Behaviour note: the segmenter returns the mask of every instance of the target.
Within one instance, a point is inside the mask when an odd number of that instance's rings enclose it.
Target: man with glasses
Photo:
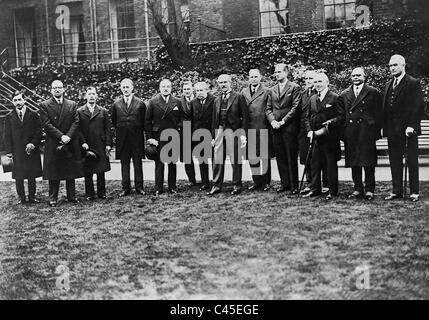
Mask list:
[[[46,137],[43,168],[44,168],[43,176],[45,180],[49,180],[49,206],[54,207],[57,205],[59,188],[61,180],[66,180],[67,201],[73,203],[77,203],[75,188],[75,179],[84,176],[79,142],[79,120],[77,111],[78,105],[73,101],[69,100],[64,97],[65,90],[62,82],[58,80],[52,82],[51,89],[52,97],[40,104],[40,110],[43,127],[46,133]]]

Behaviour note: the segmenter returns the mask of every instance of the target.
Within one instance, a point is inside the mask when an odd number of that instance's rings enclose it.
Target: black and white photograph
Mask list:
[[[429,300],[429,1],[419,0],[0,0],[0,300],[123,300],[164,301],[158,317],[214,319],[218,317],[268,319],[269,301],[303,300]]]

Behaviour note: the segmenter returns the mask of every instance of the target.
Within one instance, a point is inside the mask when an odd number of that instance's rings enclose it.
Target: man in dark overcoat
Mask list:
[[[290,189],[292,194],[297,194],[298,190],[298,142],[299,120],[300,87],[295,83],[287,79],[288,71],[287,65],[283,64],[276,64],[274,73],[278,82],[274,87],[270,89],[266,111],[266,115],[268,122],[272,125],[274,151],[281,180],[281,185],[276,192],[284,192]]]
[[[19,203],[23,204],[27,201],[24,186],[24,180],[28,179],[28,203],[39,203],[35,196],[36,194],[36,178],[42,176],[42,168],[39,147],[42,136],[42,129],[40,119],[38,113],[26,106],[24,96],[22,92],[15,92],[11,100],[16,108],[6,115],[5,119],[4,134],[3,139],[6,153],[13,158],[14,166],[12,173],[12,178],[15,179],[16,189],[19,199]]]
[[[192,156],[184,157],[186,150],[185,146],[187,142],[185,140],[186,136],[184,135],[186,128],[184,127],[185,123],[183,122],[187,121],[189,126],[192,128],[192,120],[191,105],[191,101],[195,98],[193,85],[191,81],[185,81],[182,85],[182,95],[181,100],[183,115],[182,113],[181,135],[181,162],[186,162],[184,158],[190,158],[190,162],[184,164],[186,174],[188,178],[189,182],[189,187],[192,187],[196,185],[195,170],[194,164]]]
[[[213,108],[212,127],[212,133],[214,150],[213,163],[213,186],[211,191],[207,194],[211,196],[221,192],[224,180],[225,165],[225,161],[227,154],[230,158],[233,172],[233,186],[232,195],[238,195],[242,190],[242,154],[245,154],[245,148],[247,144],[248,114],[245,99],[241,94],[232,90],[232,80],[230,75],[223,74],[218,77],[217,81],[222,93],[215,99],[215,107]]]
[[[45,180],[49,180],[49,205],[54,208],[57,204],[59,188],[61,180],[66,180],[67,201],[73,203],[77,203],[75,187],[75,179],[84,176],[82,164],[81,149],[79,142],[79,120],[77,112],[78,107],[76,103],[64,97],[64,84],[57,80],[52,83],[51,90],[53,97],[40,104],[40,113],[43,127],[45,131],[46,135],[43,169],[43,176]]]
[[[177,158],[175,153],[170,159],[164,159],[162,149],[168,144],[174,143],[174,141],[161,141],[161,135],[163,131],[169,129],[173,131],[177,134],[176,146],[180,146],[180,136],[179,131],[182,120],[182,105],[180,100],[171,94],[172,89],[172,85],[171,81],[167,79],[163,79],[160,83],[160,93],[150,100],[149,100],[146,113],[146,123],[145,127],[147,140],[149,144],[156,146],[158,150],[158,158],[155,162],[155,195],[158,196],[163,193],[164,173],[165,163],[168,163],[168,188],[170,193],[174,194],[178,193],[176,182],[177,176],[177,163],[179,160],[180,148],[177,148]]]
[[[87,201],[95,199],[95,193],[93,179],[93,175],[97,174],[97,196],[101,199],[106,199],[105,172],[111,170],[109,156],[111,149],[112,142],[111,135],[111,124],[108,110],[96,104],[98,97],[96,87],[89,87],[86,92],[86,96],[87,104],[78,109],[79,123],[82,136],[81,142],[83,150],[93,152],[92,157],[86,156],[84,160],[85,186],[85,193]]]
[[[391,74],[393,78],[387,82],[384,91],[383,107],[384,109],[384,119],[383,135],[387,137],[393,187],[392,193],[385,200],[392,200],[403,197],[403,182],[402,178],[403,170],[403,156],[407,151],[407,162],[409,170],[410,201],[415,202],[419,201],[419,174],[418,151],[418,136],[421,135],[421,123],[424,113],[424,102],[422,89],[419,81],[406,73],[406,67],[405,58],[399,55],[395,55],[391,57],[389,65]],[[408,148],[406,152],[406,144]]]
[[[123,95],[119,99],[114,102],[111,111],[112,124],[116,131],[116,148],[115,152],[117,160],[120,160],[121,164],[122,188],[121,197],[131,194],[130,164],[132,158],[134,170],[134,181],[136,194],[141,195],[145,195],[144,189],[143,172],[143,166],[142,161],[145,156],[145,144],[144,129],[146,106],[144,102],[133,93],[134,87],[133,81],[129,79],[125,79],[121,81],[121,91]]]
[[[207,82],[197,82],[194,87],[196,95],[196,99],[192,100],[191,104],[192,126],[192,132],[193,134],[198,130],[205,130],[211,134],[212,130],[212,120],[215,97],[208,92],[209,90]],[[202,183],[200,190],[205,191],[209,190],[210,186],[209,173],[209,168],[208,159],[212,158],[212,150],[207,154],[194,154],[199,159],[199,166]],[[192,141],[192,150],[205,139],[200,136],[200,141]]]
[[[348,198],[355,199],[364,197],[368,200],[374,200],[375,180],[375,168],[377,164],[377,156],[376,141],[381,138],[382,116],[382,97],[380,92],[375,88],[365,83],[365,72],[363,68],[355,68],[352,72],[351,76],[353,84],[339,95],[339,104],[345,116],[344,131],[345,157],[345,163],[346,167],[351,167],[354,186],[354,191]],[[362,170],[365,170],[365,188],[362,180]]]
[[[269,132],[269,124],[266,118],[265,114],[269,92],[269,90],[261,83],[262,79],[262,75],[258,69],[251,69],[249,72],[249,85],[243,89],[241,93],[246,101],[249,116],[248,135],[249,142],[248,147],[248,159],[252,174],[253,183],[248,190],[260,190],[267,191],[270,189],[271,177],[271,159],[270,155],[271,151],[270,145],[271,139]],[[256,138],[256,141],[251,142],[250,139]],[[257,153],[252,152],[252,148]]]
[[[311,156],[311,191],[303,197],[313,197],[321,194],[321,172],[323,163],[326,163],[328,177],[329,193],[326,197],[326,200],[331,200],[338,195],[338,167],[337,163],[341,158],[340,135],[344,121],[342,111],[338,103],[338,95],[329,90],[329,80],[325,73],[318,73],[315,77],[315,87],[318,92],[318,94],[311,97],[306,122],[307,132],[310,139],[316,139]],[[325,133],[315,137],[314,136],[319,130],[326,128]]]

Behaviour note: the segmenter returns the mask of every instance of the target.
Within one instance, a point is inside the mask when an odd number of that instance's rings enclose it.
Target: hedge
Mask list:
[[[194,44],[191,46],[195,62],[195,70],[204,75],[213,76],[224,72],[240,74],[245,72],[251,68],[259,68],[265,72],[269,71],[276,62],[283,62],[290,64],[301,63],[324,69],[331,73],[337,73],[353,66],[383,65],[387,64],[391,55],[396,53],[404,55],[407,59],[409,72],[416,75],[429,75],[429,62],[427,58],[429,54],[429,24],[408,20],[396,19],[398,20],[380,21],[376,22],[367,28],[347,28],[278,36],[203,43]],[[171,61],[163,48],[159,48],[156,54],[160,67],[171,68]]]

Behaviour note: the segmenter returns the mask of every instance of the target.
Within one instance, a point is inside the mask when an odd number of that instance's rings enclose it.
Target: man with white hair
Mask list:
[[[40,110],[43,127],[46,133],[46,137],[43,167],[43,178],[49,181],[49,206],[54,207],[57,205],[60,180],[66,180],[67,201],[73,203],[77,203],[75,188],[75,179],[84,176],[81,158],[81,148],[79,138],[79,119],[77,111],[78,107],[76,102],[69,100],[64,97],[65,92],[63,82],[56,80],[52,82],[51,89],[52,97],[40,104]]]
[[[121,197],[131,194],[130,166],[131,158],[133,162],[135,191],[139,195],[145,195],[144,189],[142,160],[145,156],[145,149],[144,128],[146,108],[145,103],[134,94],[134,85],[132,79],[123,79],[120,85],[122,96],[114,102],[111,110],[112,124],[116,131],[116,159],[121,161],[122,191],[120,194]]]
[[[212,122],[214,103],[215,99],[213,95],[209,93],[209,88],[207,82],[197,82],[194,86],[196,97],[191,103],[191,111],[192,133],[198,130],[206,130],[212,133]],[[212,158],[212,154],[203,154],[195,156],[199,156],[199,166],[202,185],[200,189],[202,191],[208,191],[210,187],[208,158]],[[199,141],[192,141],[192,149],[203,141],[205,137],[201,137]]]
[[[311,157],[311,191],[303,197],[313,197],[321,194],[321,177],[322,163],[326,163],[328,178],[329,193],[325,200],[331,200],[338,195],[338,169],[337,162],[341,159],[340,136],[340,131],[343,124],[343,115],[338,103],[338,95],[329,90],[329,80],[326,74],[322,73],[316,73],[314,84],[318,94],[311,97],[306,119],[306,124],[308,135],[311,140],[316,138]]]
[[[421,127],[420,123],[423,117],[424,111],[424,103],[422,89],[418,80],[406,74],[405,67],[406,65],[404,57],[399,55],[393,55],[390,60],[389,65],[391,74],[393,78],[387,82],[384,92],[383,106],[384,108],[384,120],[383,135],[388,138],[389,157],[391,169],[393,188],[392,193],[384,199],[389,200],[399,199],[403,197],[403,182],[402,178],[403,170],[403,155],[406,154],[409,171],[410,191],[410,200],[416,203],[419,199],[419,175],[418,152],[418,137],[421,133]]]

